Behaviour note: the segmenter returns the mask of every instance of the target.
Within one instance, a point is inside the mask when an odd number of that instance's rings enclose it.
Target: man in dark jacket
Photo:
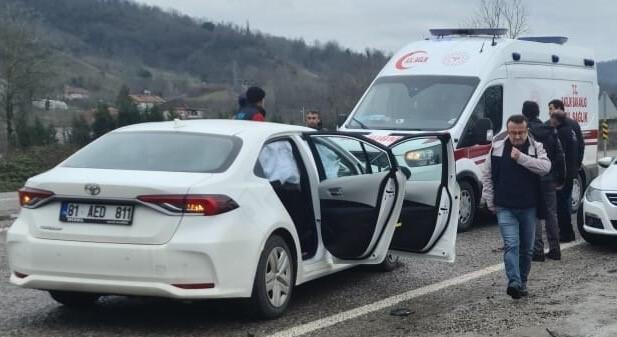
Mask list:
[[[543,234],[543,230],[541,220],[544,220],[549,248],[548,257],[555,260],[560,260],[561,256],[559,242],[559,228],[557,214],[556,187],[560,187],[564,184],[566,172],[564,153],[556,129],[549,124],[545,124],[538,118],[540,113],[538,103],[531,101],[527,101],[523,103],[522,112],[527,119],[530,133],[534,136],[534,139],[542,143],[551,163],[551,170],[548,175],[540,177],[541,198],[538,208],[538,221],[536,227],[533,261],[545,261]]]
[[[309,110],[306,114],[305,119],[305,123],[307,127],[312,128],[316,130],[321,130],[323,129],[322,124],[322,122],[320,118],[320,112],[316,110]]]
[[[247,89],[245,96],[246,98],[245,105],[241,107],[234,117],[234,119],[242,120],[263,121],[265,120],[265,116],[264,101],[266,95],[264,90],[258,87],[251,87]]]
[[[539,185],[540,177],[549,173],[551,168],[551,163],[541,143],[528,136],[528,123],[523,115],[514,115],[509,118],[506,124],[507,128],[507,133],[498,134],[493,140],[488,160],[486,160],[482,177],[483,187],[483,193],[488,209],[496,213],[501,234],[505,244],[504,255],[505,270],[508,280],[507,294],[516,300],[527,295],[527,282],[532,260],[536,221],[536,211],[540,195]]]
[[[565,111],[564,103],[558,99],[554,99],[549,104],[549,115],[557,114],[560,119],[568,126],[573,130],[576,136],[577,142],[576,148],[577,158],[577,166],[580,170],[584,157],[585,147],[585,143],[583,135],[580,126],[578,122],[568,117]]]
[[[578,175],[584,153],[584,140],[579,126],[577,122],[569,118],[563,110],[564,106],[562,101],[558,100],[554,100],[549,103],[549,110],[551,117],[550,122],[557,130],[564,151],[566,164],[566,179],[563,188],[557,190],[558,219],[560,230],[560,242],[568,242],[576,240],[571,221],[572,207],[572,193],[573,181]]]

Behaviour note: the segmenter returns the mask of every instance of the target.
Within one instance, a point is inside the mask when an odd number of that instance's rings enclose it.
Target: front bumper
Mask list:
[[[219,228],[183,223],[171,240],[164,245],[144,245],[84,242],[41,239],[31,236],[25,223],[17,219],[7,234],[7,241],[11,273],[10,282],[21,287],[49,290],[79,291],[107,294],[166,297],[188,299],[250,297],[259,253],[258,240],[250,240],[250,233],[240,235],[223,231]],[[189,284],[214,284],[212,289],[184,289],[173,285],[184,285]],[[16,273],[28,275],[20,277]]]
[[[610,203],[606,197],[605,192],[602,192],[604,200],[591,202],[585,197],[583,204],[583,211],[585,222],[583,227],[585,231],[591,234],[613,236],[617,236],[617,206]]]

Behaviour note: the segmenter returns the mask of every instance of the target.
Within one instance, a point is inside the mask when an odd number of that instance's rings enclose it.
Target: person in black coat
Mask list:
[[[548,175],[540,177],[540,203],[538,206],[538,218],[534,246],[533,261],[544,261],[545,259],[543,236],[543,228],[540,220],[544,220],[549,248],[549,252],[546,256],[557,261],[561,259],[561,255],[559,243],[559,227],[557,213],[556,188],[564,185],[566,171],[565,158],[562,146],[556,129],[549,124],[544,123],[538,118],[540,113],[538,103],[531,101],[527,101],[523,103],[522,114],[527,118],[529,130],[534,139],[542,143],[551,163],[551,169]]]
[[[566,179],[563,187],[557,191],[558,220],[560,229],[560,242],[568,242],[576,240],[571,220],[572,206],[572,193],[573,181],[578,176],[584,155],[585,144],[580,127],[577,122],[567,117],[564,108],[563,102],[559,100],[554,100],[549,103],[549,110],[551,117],[550,123],[557,129],[560,140],[564,150],[566,165]]]

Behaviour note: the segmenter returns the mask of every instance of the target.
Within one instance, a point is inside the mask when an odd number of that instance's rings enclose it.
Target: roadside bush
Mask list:
[[[0,159],[0,192],[4,192],[15,191],[23,186],[28,178],[46,171],[52,168],[76,151],[77,147],[71,145],[53,144],[45,146],[35,146],[25,149],[16,149],[12,150],[4,157]]]

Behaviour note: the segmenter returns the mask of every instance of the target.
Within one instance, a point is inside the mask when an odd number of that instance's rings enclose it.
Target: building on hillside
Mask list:
[[[142,94],[134,94],[129,96],[137,106],[140,112],[144,112],[146,110],[151,109],[155,106],[161,105],[166,102],[163,98],[157,95],[153,95],[150,91],[145,90]]]
[[[65,85],[64,90],[64,99],[67,100],[83,100],[87,99],[91,96],[90,95],[89,91],[83,88],[76,87],[68,85]]]
[[[40,109],[47,110],[68,110],[68,106],[65,102],[57,100],[46,99],[42,99],[40,100],[36,100],[32,102],[32,105]]]
[[[161,108],[166,118],[168,119],[173,111],[177,115],[179,119],[200,119],[215,118],[218,116],[212,116],[207,107],[201,106],[195,104],[191,104],[181,99],[175,99],[164,103],[166,104],[161,105]]]

